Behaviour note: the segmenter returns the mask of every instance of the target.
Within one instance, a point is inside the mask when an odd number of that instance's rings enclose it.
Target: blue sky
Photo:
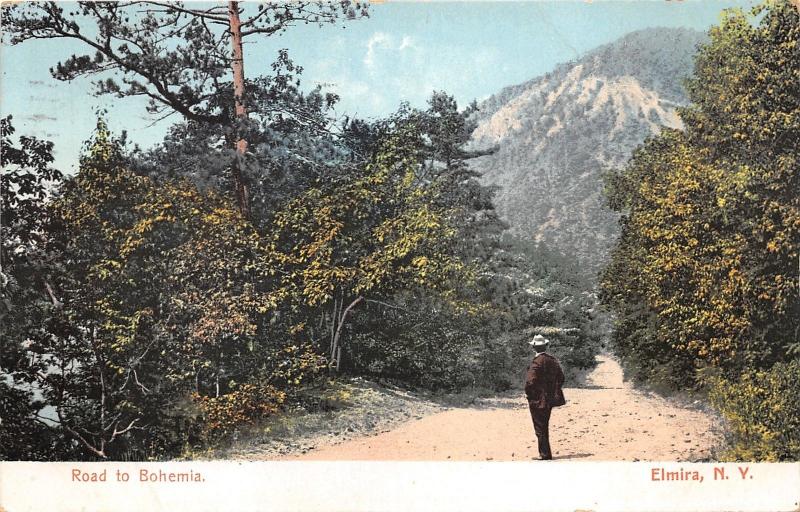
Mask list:
[[[462,104],[487,97],[504,87],[526,81],[632,31],[650,27],[686,27],[704,31],[719,21],[721,9],[734,6],[749,7],[753,0],[684,0],[574,1],[569,0],[513,2],[390,2],[371,6],[369,18],[337,25],[294,27],[278,37],[260,39],[245,48],[245,71],[248,77],[267,72],[279,49],[288,48],[293,61],[302,66],[305,88],[320,84],[342,96],[336,113],[378,118],[394,111],[402,100],[421,107],[433,90],[446,90]],[[132,141],[147,147],[159,141],[176,117],[155,124],[145,111],[143,100],[92,96],[88,78],[62,84],[49,75],[49,68],[73,53],[82,52],[81,47],[68,41],[42,41],[2,47],[0,92],[2,117],[12,113],[17,134],[33,135],[54,141],[58,167],[68,172],[74,171],[83,141],[91,134],[98,109],[106,109],[110,127],[116,131],[127,130]]]

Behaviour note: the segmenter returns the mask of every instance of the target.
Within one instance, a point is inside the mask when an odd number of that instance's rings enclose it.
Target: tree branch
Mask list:
[[[150,0],[140,0],[121,4],[121,6],[146,5],[150,5],[162,8],[150,12],[170,13],[173,12],[178,12],[213,21],[222,22],[227,24],[228,20],[226,15],[218,15],[215,13],[224,7],[216,6],[205,10],[193,9],[187,9],[176,3],[162,2]]]
[[[337,329],[334,338],[334,355],[336,359],[336,370],[338,371],[340,363],[340,357],[336,353],[339,348],[339,342],[341,331],[343,327],[345,319],[351,310],[360,302],[364,299],[363,296],[359,296],[349,304],[345,310],[341,314],[339,320]]]

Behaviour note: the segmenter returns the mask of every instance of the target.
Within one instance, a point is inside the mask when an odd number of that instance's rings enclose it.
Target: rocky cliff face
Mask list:
[[[629,34],[621,39],[592,51],[577,61],[560,65],[551,73],[503,90],[480,105],[473,141],[475,148],[499,147],[494,154],[476,159],[473,164],[483,175],[485,183],[500,186],[495,205],[516,234],[532,237],[577,258],[589,274],[601,268],[617,234],[616,214],[606,208],[602,193],[602,175],[604,170],[624,165],[635,147],[663,127],[682,128],[675,108],[688,102],[681,83],[692,71],[692,58],[698,44],[705,40],[704,34],[686,29],[648,29]]]

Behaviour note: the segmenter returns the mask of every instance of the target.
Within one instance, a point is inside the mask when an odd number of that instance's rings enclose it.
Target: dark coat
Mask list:
[[[528,367],[525,386],[525,392],[531,408],[540,409],[564,405],[566,403],[562,390],[564,379],[564,374],[557,360],[549,354],[542,352],[536,356]]]

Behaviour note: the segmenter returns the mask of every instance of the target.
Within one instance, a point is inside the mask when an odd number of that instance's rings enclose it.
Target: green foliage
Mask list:
[[[797,389],[800,378],[800,362],[795,360],[787,363],[778,363],[768,370],[756,370],[744,372],[736,381],[730,381],[718,378],[711,379],[711,400],[727,421],[729,432],[728,447],[722,455],[724,460],[739,461],[757,460],[771,462],[800,460],[800,394]]]
[[[467,114],[458,111],[451,98],[434,94],[430,110],[422,112],[404,107],[388,120],[369,126],[356,120],[347,126],[346,140],[353,154],[366,156],[360,164],[347,166],[347,172],[317,181],[277,211],[269,222],[271,246],[281,253],[286,270],[280,280],[286,295],[296,301],[296,322],[302,332],[326,349],[336,369],[387,377],[401,376],[410,383],[434,386],[452,386],[436,376],[443,373],[424,352],[412,353],[422,331],[411,328],[411,318],[426,318],[426,328],[439,329],[448,324],[451,329],[446,335],[430,339],[436,355],[451,354],[448,365],[455,365],[462,351],[453,340],[468,336],[465,328],[458,328],[448,315],[463,316],[471,307],[454,284],[459,282],[465,290],[474,280],[475,265],[458,248],[459,236],[476,225],[464,219],[469,212],[492,207],[489,201],[482,205],[467,201],[463,190],[480,188],[466,170],[460,148],[469,137],[464,128]],[[445,317],[433,318],[420,308],[435,304]],[[454,129],[459,136],[432,144],[434,131],[442,137]],[[399,328],[390,335],[382,328],[392,323]],[[406,336],[416,340],[405,345]]]
[[[679,388],[708,385],[712,401],[728,422],[730,446],[724,456],[733,460],[796,460],[798,456],[798,355],[800,324],[800,281],[796,270],[800,255],[800,155],[796,141],[800,138],[800,99],[796,86],[800,77],[800,12],[788,1],[775,1],[754,8],[750,17],[738,10],[726,11],[721,24],[710,31],[710,42],[701,48],[695,60],[695,75],[687,84],[693,105],[679,111],[686,127],[683,132],[668,130],[639,147],[625,170],[608,176],[607,186],[610,205],[622,213],[622,236],[602,277],[603,298],[616,315],[614,346],[638,378]]]
[[[59,305],[50,316],[19,331],[20,359],[33,361],[28,367],[16,367],[21,378],[34,384],[55,412],[51,430],[75,441],[85,453],[102,458],[158,458],[183,449],[185,444],[224,437],[237,429],[236,424],[254,422],[260,413],[269,413],[315,379],[325,367],[323,336],[330,332],[330,358],[339,370],[343,346],[346,360],[358,361],[345,341],[352,333],[344,303],[379,303],[404,289],[429,290],[444,304],[459,304],[448,283],[468,279],[468,266],[449,248],[456,231],[448,216],[451,210],[435,203],[438,187],[421,187],[414,181],[415,161],[402,142],[412,133],[405,129],[387,132],[374,159],[352,168],[334,183],[318,182],[275,210],[266,233],[259,232],[230,205],[230,200],[211,189],[201,191],[185,180],[155,180],[129,171],[123,141],[114,139],[101,121],[76,176],[67,180],[46,211],[55,221],[48,231],[47,249],[65,255],[52,282],[53,301]],[[254,402],[254,387],[274,390],[279,399]],[[336,312],[327,314],[332,302]]]
[[[711,41],[700,49],[688,88],[693,105],[680,111],[686,131],[666,130],[639,147],[625,170],[608,176],[609,204],[622,213],[622,236],[603,275],[603,298],[616,315],[615,347],[644,379],[656,376],[679,387],[694,385],[694,368],[717,367],[730,379],[749,367],[767,368],[776,362],[789,359],[797,351],[800,303],[797,274],[800,242],[800,158],[796,142],[800,136],[800,103],[795,86],[800,76],[800,15],[789,2],[771,2],[753,10],[754,19],[738,11],[727,11],[720,26],[711,29]]]
[[[590,284],[581,277],[574,260],[542,244],[506,235],[494,252],[482,277],[482,288],[485,298],[490,304],[481,321],[486,337],[503,332],[504,344],[492,339],[488,344],[490,351],[497,357],[505,358],[506,378],[516,384],[520,379],[520,371],[525,368],[531,356],[527,343],[534,334],[541,334],[552,340],[552,351],[564,364],[566,368],[579,369],[593,366],[596,353],[606,341],[605,318],[597,309],[597,300]],[[504,346],[504,356],[497,353]]]
[[[18,44],[31,40],[52,39],[71,41],[89,52],[72,56],[50,68],[52,77],[68,82],[81,77],[99,77],[94,83],[96,94],[107,94],[120,98],[141,96],[148,99],[147,111],[165,118],[174,113],[180,114],[193,128],[192,139],[171,144],[173,149],[197,148],[189,144],[199,139],[216,149],[213,160],[206,160],[195,177],[228,185],[245,217],[251,217],[251,202],[255,199],[257,207],[270,196],[268,187],[258,187],[260,195],[251,198],[250,183],[268,179],[273,183],[277,165],[253,174],[253,160],[264,162],[259,153],[277,153],[277,145],[284,151],[306,150],[307,135],[328,131],[329,119],[317,115],[337,101],[336,94],[323,94],[320,87],[308,94],[299,91],[299,78],[302,68],[294,65],[285,49],[280,50],[272,67],[274,75],[247,80],[244,76],[245,42],[277,35],[297,24],[325,24],[367,16],[367,6],[358,2],[319,2],[302,0],[290,3],[249,5],[237,2],[204,6],[146,0],[142,2],[77,2],[68,6],[52,1],[2,5],[4,25],[3,41]],[[191,152],[184,152],[185,161],[177,161],[171,153],[165,160],[184,171],[195,160]],[[174,169],[145,166],[149,172],[162,176],[174,173]],[[248,140],[262,144],[254,158],[247,155]],[[222,49],[234,47],[235,59]],[[234,76],[231,82],[225,80],[230,72]],[[287,134],[294,140],[286,144]]]
[[[0,176],[0,333],[0,438],[0,459],[49,459],[60,453],[70,453],[70,447],[55,436],[50,427],[39,415],[43,401],[34,376],[43,368],[30,356],[31,344],[29,333],[39,333],[44,323],[56,313],[61,305],[53,294],[52,281],[59,272],[60,254],[50,246],[49,228],[53,220],[46,201],[62,178],[61,172],[52,168],[52,143],[23,136],[16,143],[12,137],[15,131],[8,116],[0,121],[2,172]]]
[[[0,324],[9,337],[4,337],[2,355],[4,366],[18,353],[13,346],[16,335],[15,326],[26,325],[34,310],[39,314],[46,314],[46,310],[53,305],[45,293],[48,281],[55,270],[54,265],[55,254],[48,252],[48,228],[52,219],[45,202],[62,179],[62,174],[49,166],[53,162],[52,143],[25,136],[20,137],[18,146],[12,139],[14,131],[10,116],[0,120],[0,133],[2,137],[2,172],[0,180],[0,289],[3,295],[0,304]]]
[[[201,437],[208,442],[213,442],[221,438],[232,434],[242,427],[268,417],[278,412],[281,404],[286,400],[286,394],[271,386],[259,386],[255,384],[244,384],[219,397],[202,396],[196,393],[191,396],[198,404],[203,423]]]
[[[65,441],[56,437],[46,423],[39,421],[36,415],[41,402],[34,400],[30,391],[9,385],[5,382],[0,382],[0,434],[0,460],[49,460],[61,458],[64,454],[77,455]]]
[[[210,191],[203,193],[185,182],[157,183],[126,170],[120,142],[112,139],[102,122],[76,177],[66,181],[58,198],[47,207],[56,220],[47,247],[66,255],[51,288],[59,307],[48,317],[20,332],[20,339],[27,341],[23,355],[31,364],[14,369],[43,394],[43,402],[55,409],[55,425],[94,456],[117,458],[136,450],[137,457],[158,457],[175,451],[185,442],[177,432],[192,428],[193,412],[183,407],[191,392],[203,396],[224,394],[238,382],[258,380],[290,390],[298,386],[315,358],[285,347],[290,340],[288,332],[277,338],[263,337],[264,316],[276,307],[275,255],[262,244],[258,235],[224,199]],[[144,428],[148,432],[147,448],[142,448]]]
[[[482,338],[477,332],[477,316],[458,306],[418,288],[394,293],[392,307],[387,307],[379,303],[370,303],[353,319],[348,342],[350,349],[345,365],[361,374],[388,379],[430,389],[455,390],[475,383],[478,377],[475,373],[477,369],[486,366],[487,360],[472,360],[471,353]]]
[[[324,94],[319,87],[305,94],[300,89],[301,68],[293,63],[283,51],[273,66],[273,73],[250,80],[246,84],[250,120],[247,127],[248,152],[244,155],[237,155],[230,143],[231,129],[227,124],[212,124],[191,120],[174,124],[164,140],[155,147],[134,152],[131,156],[131,170],[160,182],[164,180],[187,179],[201,189],[212,189],[223,195],[234,197],[235,189],[231,161],[240,157],[243,176],[250,189],[251,220],[260,229],[266,229],[277,205],[292,200],[298,191],[306,189],[318,179],[329,180],[350,168],[341,164],[350,160],[348,153],[341,148],[331,130],[330,108],[338,98],[332,94]],[[221,110],[230,113],[234,110],[232,90],[214,100]]]
[[[0,403],[8,417],[2,439],[20,438],[18,451],[4,450],[4,456],[44,458],[156,459],[226,439],[294,401],[302,401],[327,370],[401,380],[410,385],[452,390],[467,386],[511,387],[526,364],[526,329],[537,326],[559,341],[565,363],[588,365],[596,347],[590,327],[593,299],[568,277],[575,272],[542,248],[513,248],[499,236],[504,227],[492,210],[492,190],[481,185],[465,162],[474,155],[463,149],[471,133],[470,109],[460,111],[451,97],[437,92],[424,112],[403,106],[395,116],[372,125],[349,123],[334,153],[317,161],[256,159],[251,162],[302,168],[304,176],[271,196],[264,181],[253,185],[254,193],[266,198],[255,219],[243,218],[223,185],[196,181],[191,172],[144,172],[125,152],[125,139],[115,139],[101,120],[76,175],[66,180],[49,203],[40,199],[42,239],[35,244],[53,260],[43,284],[26,300],[39,308],[29,323],[13,317],[13,350],[4,366],[12,368],[15,381],[7,386],[11,398]],[[517,285],[542,288],[521,301],[504,302],[499,266]],[[517,251],[511,260],[495,259],[499,247]],[[333,138],[314,139],[328,150]],[[16,205],[19,188],[9,187]],[[47,422],[37,416],[49,409]]]

